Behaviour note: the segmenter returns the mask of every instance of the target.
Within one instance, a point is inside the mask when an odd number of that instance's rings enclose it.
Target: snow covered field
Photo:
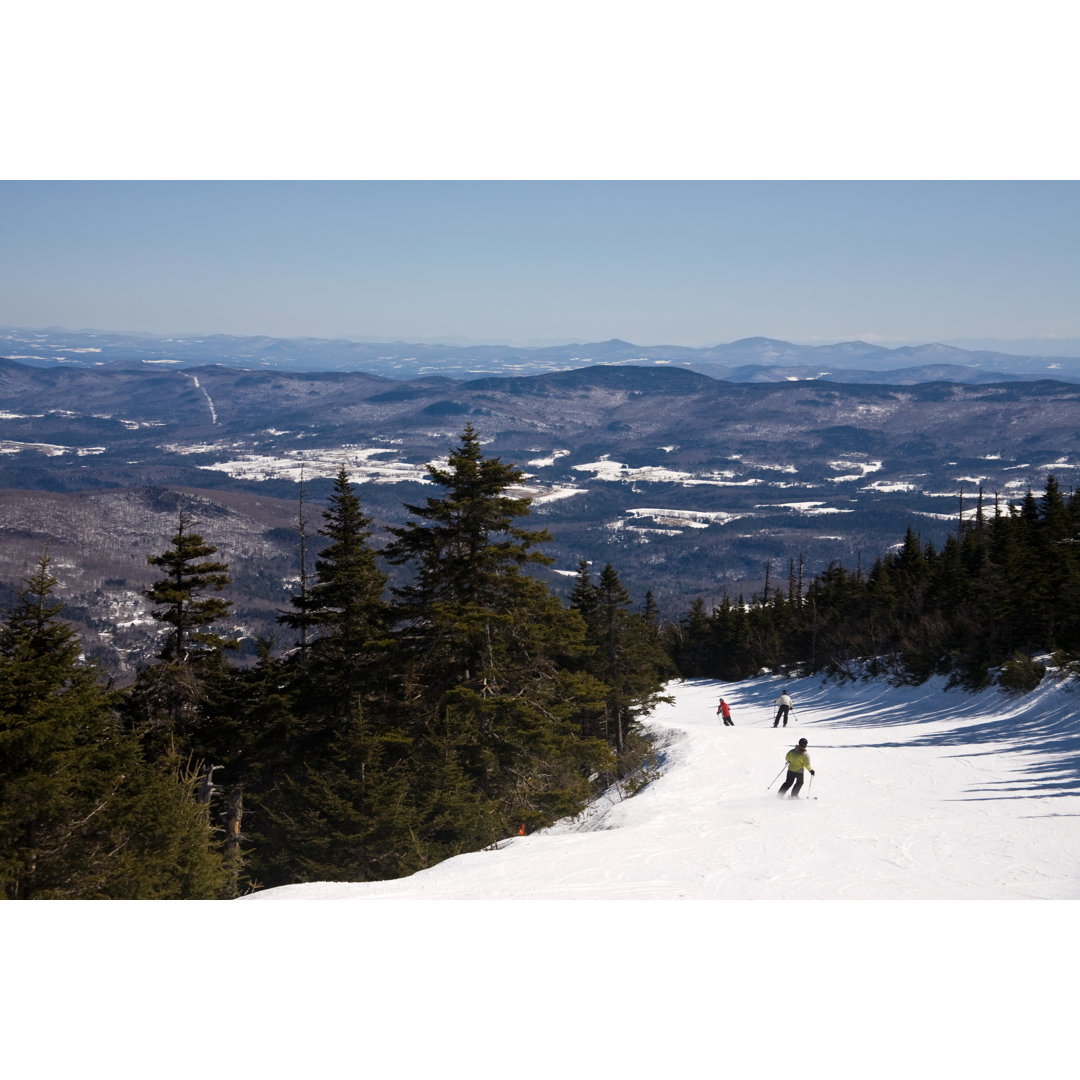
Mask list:
[[[881,681],[840,686],[810,679],[792,682],[771,678],[734,684],[699,681],[674,684],[675,704],[658,708],[649,723],[663,744],[661,775],[633,799],[606,798],[580,818],[531,835],[509,837],[496,848],[461,856],[405,879],[363,884],[309,884],[266,890],[245,901],[403,899],[516,900],[564,899],[887,900],[1080,899],[1080,684],[1050,683],[1033,694],[1011,698],[994,689],[978,695],[943,690],[939,683],[897,689]],[[798,803],[775,797],[785,753],[799,736],[807,737],[815,772]],[[771,703],[783,687],[792,695],[798,722],[773,730]],[[714,712],[721,693],[732,707],[735,727],[723,728]]]
[[[193,1068],[285,1080],[359,1075],[422,1080],[444,1074],[486,1078],[739,1078],[791,1073],[827,1080],[912,1080],[916,1077],[1027,1080],[1067,1074],[1073,1056],[1077,935],[1071,923],[1080,893],[1080,687],[1056,682],[1020,699],[871,683],[842,686],[768,678],[737,684],[687,682],[651,720],[664,745],[662,774],[633,799],[601,801],[580,820],[453,859],[404,880],[364,884],[308,884],[269,890],[231,904],[7,904],[7,968],[0,1003],[25,1073],[106,1073],[116,1079],[189,1077]],[[806,801],[781,801],[769,790],[790,744],[805,734],[816,773]],[[783,686],[793,696],[798,723],[773,731],[771,703]],[[736,727],[723,729],[714,711],[720,693],[731,703]]]

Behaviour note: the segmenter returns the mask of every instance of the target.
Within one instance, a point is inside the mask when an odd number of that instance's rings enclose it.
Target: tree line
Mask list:
[[[1017,691],[1034,688],[1045,674],[1047,655],[1061,668],[1075,667],[1080,649],[1080,493],[1065,495],[1052,474],[1040,499],[1029,490],[1020,504],[987,506],[981,490],[970,519],[960,512],[957,529],[939,549],[923,541],[910,526],[902,543],[865,569],[835,562],[804,585],[802,561],[790,560],[787,579],[767,584],[763,594],[748,601],[726,597],[710,610],[701,599],[663,634],[665,645],[682,675],[739,680],[766,668],[830,673],[841,677],[881,673],[905,682],[919,683],[933,675],[947,676],[951,684],[975,690],[994,682]]]
[[[662,699],[663,684],[674,674],[651,597],[637,611],[610,564],[595,579],[582,561],[568,602],[561,601],[531,570],[553,561],[541,551],[547,531],[526,528],[530,500],[509,493],[524,480],[521,469],[482,454],[477,435],[468,425],[444,467],[428,467],[438,494],[408,508],[410,519],[380,552],[372,546],[372,524],[344,467],[338,474],[314,538],[301,495],[299,583],[278,621],[288,642],[261,641],[255,665],[232,662],[234,643],[221,629],[229,613],[230,570],[182,509],[168,549],[147,559],[161,575],[144,594],[164,632],[157,658],[121,690],[82,656],[78,636],[63,619],[47,552],[0,625],[0,883],[6,898],[229,898],[257,888],[307,881],[362,881],[398,877],[580,812],[599,792],[639,771],[650,750],[638,719]],[[382,563],[402,569],[401,585],[392,589]]]

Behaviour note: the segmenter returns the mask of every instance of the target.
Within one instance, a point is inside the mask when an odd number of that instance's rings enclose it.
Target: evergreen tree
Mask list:
[[[483,457],[476,432],[468,425],[445,468],[429,467],[430,477],[444,492],[408,509],[417,519],[394,531],[395,539],[385,554],[393,564],[413,564],[413,582],[395,591],[401,664],[405,678],[402,723],[415,735],[424,791],[452,790],[425,804],[423,834],[445,854],[490,842],[512,827],[546,823],[582,804],[589,794],[589,776],[609,768],[610,757],[602,741],[587,736],[588,719],[602,707],[603,688],[593,678],[573,669],[585,649],[583,619],[575,612],[568,612],[546,586],[526,572],[530,566],[552,562],[535,547],[549,538],[545,531],[524,529],[517,521],[528,514],[529,500],[506,493],[524,478],[517,467]]]
[[[219,665],[206,672],[202,683],[198,722],[191,729],[188,743],[191,759],[200,764],[203,777],[211,767],[221,769],[212,786],[202,785],[213,816],[224,822],[223,852],[228,868],[233,896],[245,890],[250,883],[266,884],[263,858],[282,837],[267,827],[266,801],[280,778],[294,768],[301,752],[303,724],[297,702],[302,691],[288,662],[272,656],[272,642],[261,640],[256,643],[257,664],[240,670]]]
[[[254,822],[248,837],[252,847],[245,864],[251,877],[264,887],[306,881],[360,881],[384,879],[408,874],[427,865],[418,849],[416,795],[412,787],[416,771],[407,753],[408,742],[381,723],[375,724],[360,708],[350,720],[338,722],[328,736],[315,741],[291,741],[292,759],[280,767],[266,766],[258,788],[249,801]]]
[[[412,819],[407,800],[411,775],[410,740],[396,729],[396,712],[387,696],[389,616],[383,593],[387,580],[370,545],[371,525],[344,468],[339,469],[319,533],[329,541],[316,559],[314,584],[293,601],[296,612],[279,620],[307,631],[307,647],[285,668],[292,705],[281,715],[288,718],[287,755],[265,771],[250,801],[256,817],[252,830],[251,872],[267,885],[289,880],[362,880],[399,875],[418,868],[406,856]]]
[[[211,823],[211,806],[198,800],[199,772],[186,762],[167,761],[145,764],[126,782],[111,825],[112,847],[116,857],[97,894],[103,898],[122,900],[200,900],[231,899],[238,895],[238,889],[218,843],[219,830]]]
[[[1072,603],[1076,598],[1077,563],[1072,525],[1066,501],[1053,474],[1047,476],[1045,491],[1040,501],[1038,525],[1034,528],[1031,546],[1033,558],[1030,601],[1036,610],[1038,640],[1048,649],[1075,647],[1078,643],[1071,632],[1076,618]]]
[[[219,859],[210,850],[210,824],[175,774],[144,764],[137,739],[123,729],[116,711],[116,695],[105,686],[100,671],[80,661],[81,643],[72,628],[59,617],[63,606],[52,598],[56,583],[44,556],[0,634],[0,887],[8,899],[83,898],[209,898],[219,896],[224,880]]]
[[[315,583],[301,600],[298,618],[281,617],[291,625],[305,625],[311,632],[306,659],[310,669],[307,674],[308,700],[312,707],[322,711],[324,718],[352,716],[365,694],[372,701],[376,695],[380,664],[386,651],[389,616],[384,594],[387,577],[377,566],[375,554],[369,544],[371,519],[363,513],[360,501],[343,466],[337,473],[320,532],[328,541],[315,563]]]
[[[95,671],[78,664],[80,644],[73,630],[58,618],[62,605],[51,597],[57,581],[49,571],[49,559],[43,556],[0,636],[0,750],[4,766],[0,791],[0,867],[5,895],[13,900],[81,896],[93,890],[107,862],[107,837],[100,832],[103,813],[116,798],[126,776],[134,771],[137,759],[133,742],[121,738],[112,704]]]
[[[172,547],[160,555],[148,556],[148,563],[163,570],[163,577],[142,594],[155,606],[151,613],[154,619],[171,627],[160,656],[165,661],[182,661],[187,659],[193,648],[219,650],[227,644],[224,638],[205,629],[224,618],[231,611],[232,603],[219,597],[205,596],[206,590],[221,592],[230,582],[227,564],[210,559],[218,550],[192,530],[194,521],[181,509],[176,533],[172,538]]]
[[[594,631],[596,627],[598,601],[597,586],[592,582],[588,560],[581,558],[578,563],[578,568],[568,602],[571,609],[577,611],[583,618],[586,626],[590,631]]]
[[[298,645],[301,658],[306,660],[310,633],[315,623],[314,611],[318,602],[312,598],[308,568],[308,543],[307,520],[305,516],[304,476],[301,468],[299,487],[298,535],[299,539],[299,592],[290,597],[291,611],[279,614],[278,622],[298,631],[299,635]]]
[[[395,565],[411,563],[415,571],[412,583],[396,590],[399,639],[409,652],[430,693],[440,695],[459,682],[475,683],[478,672],[491,667],[500,632],[525,630],[511,625],[516,614],[512,608],[529,594],[538,595],[524,581],[523,569],[531,564],[551,564],[551,558],[536,550],[536,545],[550,539],[546,531],[522,529],[515,521],[528,514],[530,499],[506,495],[508,489],[524,480],[522,471],[497,459],[484,459],[476,432],[467,424],[459,446],[450,454],[446,470],[429,465],[429,476],[446,494],[428,498],[424,506],[406,506],[417,519],[391,531],[396,538],[384,554]]]
[[[623,771],[629,771],[639,763],[641,750],[637,718],[660,702],[663,683],[677,673],[661,643],[655,622],[632,611],[630,597],[611,564],[607,564],[590,594],[580,578],[574,595],[587,597],[586,641],[593,650],[586,669],[605,685],[604,736],[614,747]]]
[[[211,680],[227,678],[224,651],[235,643],[214,632],[211,625],[228,616],[232,602],[206,593],[221,591],[230,583],[227,565],[211,558],[218,551],[193,530],[194,521],[182,509],[170,548],[160,555],[148,556],[147,562],[164,570],[163,577],[142,593],[153,605],[151,617],[170,627],[158,656],[162,662],[141,670],[124,703],[133,726],[142,733],[148,753],[175,761],[185,760],[188,752],[196,748],[190,739],[205,720]]]
[[[397,540],[385,552],[391,564],[414,563],[415,575],[413,584],[397,591],[402,614],[422,620],[440,605],[485,605],[499,596],[502,572],[532,564],[550,564],[553,560],[535,549],[537,544],[551,540],[546,530],[525,530],[514,522],[529,513],[529,498],[509,496],[507,490],[524,482],[524,473],[515,466],[482,456],[478,434],[467,424],[458,447],[450,453],[446,469],[428,466],[430,480],[445,490],[444,496],[429,497],[424,506],[406,505],[410,513],[420,520],[392,530]]]
[[[719,607],[713,609],[709,628],[716,653],[716,662],[709,673],[717,677],[732,680],[745,678],[756,674],[760,666],[752,652],[750,618],[747,608],[741,597],[733,604],[725,593]],[[688,626],[687,633],[691,633]]]

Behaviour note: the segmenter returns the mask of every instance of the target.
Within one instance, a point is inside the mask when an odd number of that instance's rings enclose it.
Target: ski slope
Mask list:
[[[737,684],[675,683],[675,704],[657,709],[649,722],[662,746],[659,776],[631,800],[608,796],[577,820],[450,860],[397,882],[293,884],[222,904],[8,904],[9,973],[0,1000],[36,1071],[63,1074],[105,1069],[110,1076],[184,1080],[196,1066],[268,1080],[363,1075],[423,1080],[448,1074],[484,1080],[759,1077],[781,1072],[825,1080],[909,1080],[920,1076],[1012,1080],[1065,1075],[1074,1056],[1075,903],[1080,896],[1080,687],[1055,682],[1026,697],[946,692],[940,684],[895,690],[882,683],[834,685],[769,677]],[[816,773],[805,801],[781,801],[768,791],[791,744],[805,734]],[[783,687],[793,696],[798,723],[773,731],[771,703]],[[199,1014],[189,1053],[173,1052],[177,1024]],[[732,704],[735,728],[723,728],[714,712],[720,693]]]
[[[492,849],[460,856],[401,880],[357,884],[311,883],[264,890],[242,902],[294,900],[1067,900],[1080,898],[1080,685],[1050,681],[1034,693],[1013,698],[993,689],[976,695],[945,690],[940,682],[897,689],[882,681],[839,684],[768,677],[735,684],[691,680],[671,685],[675,703],[657,708],[648,722],[660,746],[659,775],[633,799],[607,795],[579,818],[530,835],[508,837]],[[776,798],[785,754],[798,737],[807,737],[814,770],[799,801]],[[795,722],[774,730],[772,702],[783,689],[793,697]],[[735,727],[723,727],[715,710],[721,694],[731,705]]]

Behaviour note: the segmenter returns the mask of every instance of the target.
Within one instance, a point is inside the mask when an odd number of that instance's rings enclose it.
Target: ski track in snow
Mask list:
[[[197,376],[190,375],[196,389],[200,390],[207,402],[210,410],[211,420],[213,425],[217,425],[217,416],[214,404],[207,390],[201,384]]]
[[[1074,718],[1080,687],[1059,681],[1017,698],[992,690],[975,695],[944,690],[940,682],[898,689],[881,682],[839,684],[767,677],[738,684],[693,680],[672,685],[676,702],[656,709],[648,721],[661,743],[661,775],[632,799],[602,798],[579,817],[527,836],[512,836],[493,848],[459,856],[404,879],[366,883],[311,883],[266,890],[244,900],[377,899],[761,899],[814,900],[1080,899],[1080,768],[1080,724]],[[807,736],[816,776],[808,778],[800,802],[776,798],[785,754],[799,736]],[[773,701],[783,688],[793,696],[797,722],[772,730]],[[722,694],[732,707],[736,727],[722,727],[715,711]]]

